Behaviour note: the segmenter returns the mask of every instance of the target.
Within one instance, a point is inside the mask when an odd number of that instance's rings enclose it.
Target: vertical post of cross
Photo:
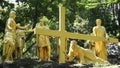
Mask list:
[[[65,50],[66,44],[66,39],[64,34],[63,34],[65,31],[65,7],[59,7],[59,27],[60,35],[61,35],[59,39],[59,63],[65,63],[65,54],[66,48]]]
[[[61,31],[65,31],[65,7],[59,7],[59,30]]]

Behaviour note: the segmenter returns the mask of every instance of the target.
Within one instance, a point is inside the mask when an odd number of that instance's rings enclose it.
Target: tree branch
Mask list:
[[[33,43],[29,46],[25,52],[23,52],[23,55],[29,51],[32,47],[32,46],[36,44],[36,42]]]

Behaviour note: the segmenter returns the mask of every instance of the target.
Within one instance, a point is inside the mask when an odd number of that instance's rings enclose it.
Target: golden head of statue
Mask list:
[[[14,18],[14,20],[16,16],[16,12],[15,11],[11,11],[9,14],[10,19],[11,18]]]
[[[76,47],[77,43],[75,40],[72,40],[70,44],[71,51],[72,49],[73,51]]]
[[[44,26],[44,19],[43,19],[38,20],[40,21],[40,26]]]
[[[97,26],[101,26],[102,20],[100,19],[96,19],[96,24]]]

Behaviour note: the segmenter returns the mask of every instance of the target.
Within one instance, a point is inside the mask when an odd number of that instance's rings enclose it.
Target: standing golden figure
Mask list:
[[[107,60],[107,56],[106,43],[105,41],[95,41],[95,51],[98,57],[103,58],[101,59]],[[101,37],[107,37],[107,35],[106,30],[104,26],[101,26],[102,21],[100,20],[102,19],[96,19],[96,25],[97,26],[93,27],[93,32],[94,36]]]
[[[21,29],[17,29],[16,32],[16,37],[17,35],[16,40],[16,58],[22,58],[23,56],[23,49],[25,45],[25,34],[26,30]],[[19,23],[18,25],[20,25]]]
[[[37,51],[37,56],[38,56],[40,61],[49,61],[50,60],[51,50],[50,43],[49,36],[45,35],[36,35],[38,37],[36,37]],[[37,27],[43,29],[48,29],[44,24],[44,20],[42,19],[41,18],[39,23],[41,24]],[[36,34],[36,29],[32,30],[29,30],[29,32],[34,32]]]
[[[5,32],[5,34],[3,42],[3,57],[6,62],[9,61],[13,61],[13,59],[12,55],[15,50],[16,46],[16,30],[17,28],[22,29],[24,29],[28,27],[29,25],[29,24],[24,26],[24,27],[17,25],[15,21],[16,16],[16,12],[15,11],[11,11],[9,15],[9,17],[6,23]]]

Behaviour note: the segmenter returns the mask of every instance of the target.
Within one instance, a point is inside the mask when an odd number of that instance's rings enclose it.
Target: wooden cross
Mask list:
[[[115,43],[118,42],[118,39],[112,38],[107,38],[107,39],[103,37],[90,36],[90,35],[81,34],[68,32],[65,30],[65,7],[59,7],[59,31],[57,30],[52,30],[44,29],[36,28],[36,35],[36,39],[38,36],[37,35],[39,35],[39,34],[52,36],[59,37],[59,48],[60,46],[59,51],[59,63],[65,63],[65,59],[66,47],[65,49],[66,45],[66,40],[67,38],[78,39],[87,40],[100,41],[115,42]]]

